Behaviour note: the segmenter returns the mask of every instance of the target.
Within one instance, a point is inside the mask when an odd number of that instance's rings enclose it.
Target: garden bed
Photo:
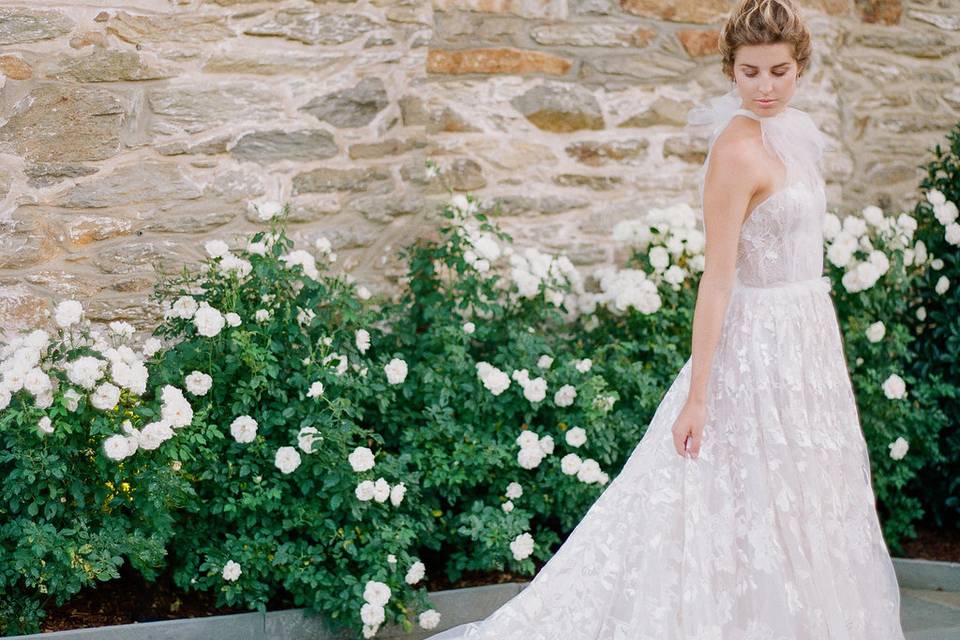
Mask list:
[[[215,607],[215,596],[208,592],[184,593],[173,584],[168,574],[162,574],[156,582],[150,583],[125,567],[119,579],[100,584],[97,588],[84,590],[61,607],[51,609],[42,626],[44,632],[188,618],[195,618],[247,612],[241,607]],[[938,530],[932,526],[918,527],[918,537],[904,543],[907,558],[960,563],[960,530]],[[505,583],[521,583],[529,580],[530,576],[509,572],[469,572],[457,581],[449,581],[439,571],[426,581],[426,588],[431,592]],[[284,599],[273,599],[267,608],[271,611],[287,610],[295,606],[291,601]]]

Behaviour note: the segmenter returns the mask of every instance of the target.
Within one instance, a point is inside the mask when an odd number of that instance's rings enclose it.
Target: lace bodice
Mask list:
[[[751,212],[742,226],[737,253],[737,280],[751,286],[770,286],[781,283],[820,277],[823,271],[823,221],[825,214],[825,191],[822,185],[812,187],[802,182],[796,182],[777,191],[761,203]]]
[[[755,207],[743,223],[738,244],[737,261],[737,281],[750,286],[769,286],[821,277],[823,270],[823,224],[826,211],[826,197],[822,171],[823,136],[808,114],[790,106],[774,116],[761,116],[741,107],[735,90],[712,102],[712,106],[696,108],[688,119],[692,125],[709,125],[712,130],[700,181],[701,211],[703,202],[703,180],[712,155],[713,143],[736,116],[744,116],[760,121],[763,145],[779,158],[787,171],[784,185]]]

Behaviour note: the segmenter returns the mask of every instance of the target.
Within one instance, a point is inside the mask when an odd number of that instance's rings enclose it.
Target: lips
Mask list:
[[[776,101],[772,99],[768,100],[758,99],[757,101],[758,103],[763,105],[768,106],[775,103]]]

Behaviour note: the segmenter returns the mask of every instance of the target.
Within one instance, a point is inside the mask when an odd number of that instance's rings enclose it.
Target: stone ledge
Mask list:
[[[345,640],[349,635],[332,633],[321,618],[307,615],[302,608],[262,613],[258,612],[71,630],[40,634],[12,636],[8,640]],[[395,625],[384,626],[377,637],[420,640],[460,624],[483,619],[521,591],[530,582],[498,584],[428,592],[429,597],[441,614],[441,623],[436,629],[426,630],[415,625],[410,634]],[[960,563],[901,558],[892,558],[901,589],[939,590],[960,592]],[[906,635],[909,640],[945,640],[959,637],[960,627],[910,630]]]

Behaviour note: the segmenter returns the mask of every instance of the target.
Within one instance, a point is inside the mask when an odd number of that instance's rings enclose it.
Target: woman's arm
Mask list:
[[[698,457],[706,415],[707,388],[714,354],[720,335],[734,280],[739,236],[748,206],[762,180],[763,172],[757,147],[758,141],[749,137],[721,135],[714,144],[704,183],[705,268],[699,282],[692,329],[691,383],[687,400],[673,427],[674,443],[679,456],[685,455],[687,437],[691,439],[689,450],[692,457]]]

